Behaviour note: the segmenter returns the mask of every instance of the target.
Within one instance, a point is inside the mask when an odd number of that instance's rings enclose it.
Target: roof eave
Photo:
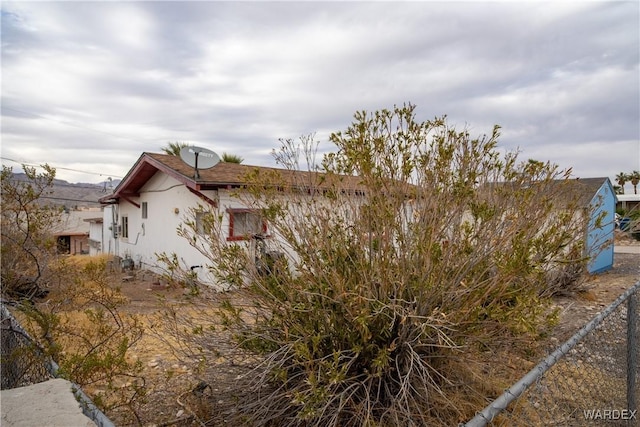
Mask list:
[[[117,186],[112,194],[99,199],[99,202],[103,204],[113,204],[118,203],[120,198],[130,199],[139,197],[139,190],[158,170],[172,177],[188,187],[195,189],[198,183],[192,179],[169,167],[145,153],[143,153],[121,182]]]

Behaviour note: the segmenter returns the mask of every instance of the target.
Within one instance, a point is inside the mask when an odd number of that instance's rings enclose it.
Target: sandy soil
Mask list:
[[[554,336],[561,342],[569,338],[581,327],[611,303],[626,290],[635,284],[640,278],[640,254],[614,253],[614,263],[613,268],[603,273],[588,277],[585,284],[589,290],[581,296],[557,298],[555,302],[561,310],[560,323],[554,332]],[[640,241],[631,238],[626,234],[616,232],[616,245],[635,246],[640,246]]]
[[[170,425],[198,425],[198,421],[190,415],[193,408],[193,390],[202,381],[190,367],[178,360],[168,347],[152,334],[146,334],[134,349],[134,357],[143,362],[145,376],[149,387],[148,402],[137,408],[140,417],[145,425],[165,426]],[[589,277],[586,284],[590,290],[581,297],[557,298],[554,303],[561,309],[560,322],[553,334],[554,342],[562,342],[571,336],[582,326],[627,289],[640,279],[640,257],[636,254],[616,254],[614,258],[614,268],[604,273]],[[140,315],[149,327],[153,324],[154,313],[158,311],[161,299],[166,304],[180,308],[189,294],[188,290],[179,288],[159,285],[153,276],[138,272],[116,274],[114,278],[131,302],[124,308],[127,312]],[[640,245],[640,243],[620,235],[616,237],[618,244]],[[126,419],[116,414],[111,416],[118,425],[127,424]],[[215,386],[208,389],[207,393],[215,393]]]

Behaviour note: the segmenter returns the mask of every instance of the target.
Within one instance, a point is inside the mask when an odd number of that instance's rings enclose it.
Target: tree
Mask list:
[[[60,208],[42,204],[42,197],[51,193],[56,170],[47,165],[42,166],[43,172],[38,173],[35,168],[22,165],[27,180],[15,180],[12,168],[3,166],[1,176],[1,195],[2,199],[1,214],[2,257],[1,261],[2,297],[31,299],[45,292],[44,286],[49,279],[49,262],[56,254],[56,240],[52,232],[61,223]]]
[[[621,193],[619,194],[624,194],[624,186],[629,179],[631,179],[629,175],[623,172],[620,172],[620,173],[616,175],[616,181],[619,185],[621,189]]]
[[[169,142],[166,147],[162,147],[162,151],[167,154],[172,155],[179,156],[182,148],[189,147],[190,144],[183,142]],[[225,153],[222,154],[221,161],[228,163],[234,163],[241,164],[244,160],[241,156]]]
[[[634,194],[637,194],[637,188],[638,184],[640,181],[640,172],[638,171],[634,171],[628,175],[628,179],[629,179],[634,189]]]
[[[169,155],[179,156],[182,148],[188,147],[191,145],[185,142],[169,142],[167,146],[161,148],[163,152]]]
[[[126,301],[118,290],[111,287],[112,275],[106,271],[106,261],[90,259],[83,266],[58,253],[54,233],[62,221],[62,208],[44,204],[42,198],[51,193],[56,170],[48,165],[41,166],[43,172],[36,172],[35,168],[22,165],[27,180],[15,180],[11,168],[3,166],[1,176],[1,222],[2,244],[1,272],[3,304],[7,303],[22,314],[21,322],[34,341],[32,345],[7,353],[3,350],[3,377],[7,374],[4,370],[14,366],[11,361],[20,359],[19,366],[30,365],[23,373],[42,371],[31,367],[41,366],[50,358],[59,366],[58,375],[82,386],[95,385],[104,391],[91,397],[102,410],[126,406],[135,418],[135,404],[144,394],[144,381],[139,375],[142,364],[128,359],[127,352],[141,338],[142,326],[136,318],[120,314],[118,308]],[[15,386],[30,379],[11,373],[5,378],[11,378]],[[3,330],[3,334],[20,333],[12,329]],[[41,301],[46,294],[46,303]]]
[[[222,162],[231,163],[235,163],[239,164],[243,162],[244,160],[243,158],[237,155],[231,154],[224,152],[221,158]]]
[[[536,338],[553,322],[553,311],[549,311],[550,275],[561,266],[582,261],[580,233],[585,220],[575,217],[568,172],[541,161],[518,162],[516,153],[501,155],[497,148],[499,127],[488,136],[472,139],[467,131],[457,131],[442,118],[418,122],[412,105],[372,113],[358,112],[348,130],[330,135],[337,150],[323,157],[322,173],[299,171],[301,157],[314,169],[315,142],[304,137],[299,144],[287,139],[275,157],[285,172],[250,173],[245,193],[238,193],[244,204],[262,213],[269,225],[268,251],[244,251],[242,245],[221,242],[223,216],[210,214],[205,225],[188,220],[178,231],[211,260],[207,267],[220,279],[240,288],[238,299],[224,293],[219,315],[248,360],[256,366],[250,374],[233,379],[238,391],[228,414],[234,422],[246,421],[277,425],[452,425],[481,409],[489,386],[480,375],[481,364],[501,352],[522,356],[516,349],[535,347]],[[219,335],[211,335],[211,344],[202,345],[203,328],[195,328],[200,348],[219,348]]]

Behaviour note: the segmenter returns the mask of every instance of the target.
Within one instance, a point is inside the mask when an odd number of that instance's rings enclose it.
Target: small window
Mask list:
[[[121,228],[121,237],[124,238],[128,238],[128,217],[126,216],[122,216],[121,221],[122,221]]]
[[[148,217],[148,206],[147,202],[142,202],[141,205],[142,219],[147,219]]]
[[[267,225],[265,220],[259,212],[255,210],[237,209],[228,209],[229,217],[229,235],[228,240],[245,240],[256,234],[266,233],[267,229]]]
[[[199,235],[207,235],[212,233],[213,227],[213,222],[214,218],[212,213],[207,211],[197,211],[195,214],[195,221],[196,233]]]

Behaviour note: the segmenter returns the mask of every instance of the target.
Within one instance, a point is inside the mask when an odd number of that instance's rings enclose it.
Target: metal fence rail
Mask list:
[[[638,315],[637,302],[640,286],[640,281],[625,292],[568,340],[544,359],[521,379],[463,426],[469,427],[494,426],[640,426],[640,416],[638,412],[640,393],[640,381],[638,333],[640,329],[640,319]]]

